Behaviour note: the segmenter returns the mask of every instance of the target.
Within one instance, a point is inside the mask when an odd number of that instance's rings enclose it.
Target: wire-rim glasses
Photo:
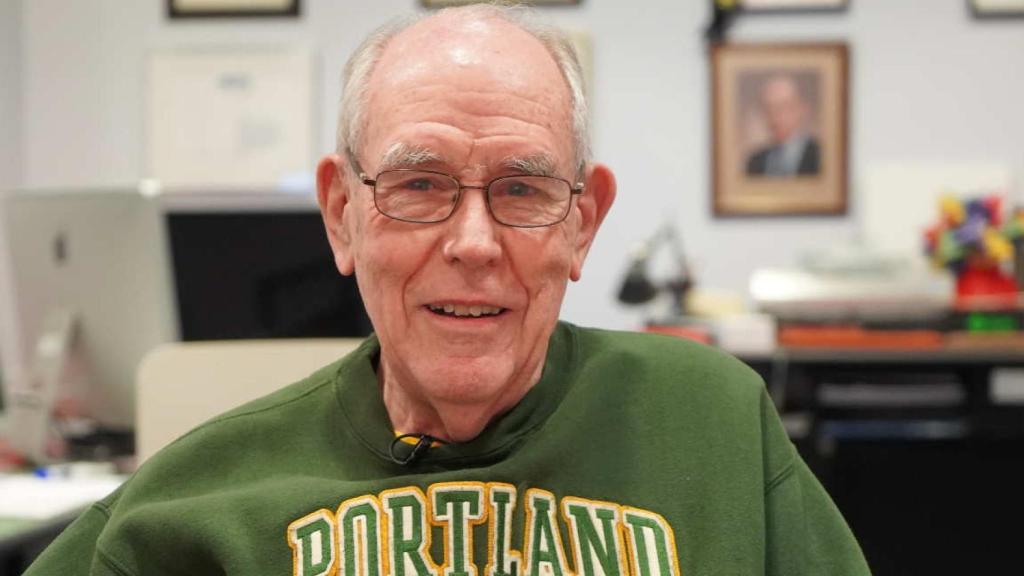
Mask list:
[[[393,169],[380,172],[376,178],[370,178],[364,173],[359,173],[362,183],[373,188],[375,206],[380,213],[395,220],[424,224],[444,221],[453,215],[464,189],[478,189],[483,191],[488,209],[494,220],[503,225],[526,228],[551,226],[564,221],[570,211],[572,196],[583,193],[583,183],[572,184],[568,181],[554,176],[528,175],[514,175],[497,177],[480,186],[463,185],[452,175],[435,171],[416,169]]]

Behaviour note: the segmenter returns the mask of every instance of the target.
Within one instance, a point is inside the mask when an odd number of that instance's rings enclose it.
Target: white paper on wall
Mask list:
[[[148,175],[168,187],[191,189],[258,189],[274,188],[312,174],[313,78],[313,57],[306,48],[257,46],[253,47],[198,48],[156,52],[149,59],[147,113],[147,143]]]
[[[959,197],[972,197],[983,194],[1010,194],[1004,201],[1008,209],[1017,199],[1012,196],[1013,172],[1006,166],[994,163],[922,163],[878,164],[867,169],[861,189],[862,227],[865,244],[884,253],[908,255],[923,254],[924,232],[927,227],[938,221],[939,213],[938,199],[946,192]]]

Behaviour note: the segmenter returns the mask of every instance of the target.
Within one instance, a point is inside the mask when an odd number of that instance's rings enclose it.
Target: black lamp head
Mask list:
[[[623,303],[633,305],[647,303],[654,299],[658,291],[646,273],[647,257],[638,257],[632,261],[618,293],[618,300]]]

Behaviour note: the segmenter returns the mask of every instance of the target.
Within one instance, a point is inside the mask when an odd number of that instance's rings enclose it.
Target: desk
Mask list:
[[[43,479],[27,475],[0,475],[0,576],[15,576],[21,574],[42,550],[72,522],[91,503],[104,497],[119,486],[125,477],[117,476],[91,477],[76,479]]]
[[[908,574],[1018,574],[1021,560],[1018,530],[1002,530],[1002,526],[1017,526],[1024,515],[1024,404],[1001,404],[993,401],[991,378],[995,370],[1024,367],[1024,351],[1004,348],[964,348],[955,346],[934,350],[892,350],[837,348],[789,348],[766,354],[740,356],[765,379],[781,412],[802,414],[808,421],[806,434],[793,440],[834,499],[857,536],[876,576],[904,576]],[[945,403],[898,405],[835,406],[821,401],[822,386],[840,387],[866,383],[883,392],[889,384],[908,387],[947,382],[962,390],[962,394]],[[952,423],[947,427],[920,428],[925,433],[915,434],[912,427],[877,427],[874,434],[855,434],[857,423],[898,420]]]
[[[886,411],[887,416],[911,418],[918,416],[960,419],[972,435],[1024,438],[1024,405],[1001,405],[994,401],[990,381],[995,370],[1010,368],[1024,368],[1024,349],[949,346],[933,349],[780,348],[771,354],[741,355],[741,359],[761,374],[780,413],[800,412],[810,419],[810,434],[821,431],[819,424],[835,416],[849,420],[849,411],[842,413],[819,402],[819,388],[826,384],[863,383],[876,386],[883,394],[887,384],[922,385],[939,382],[951,383],[963,389],[964,397],[960,404],[940,411],[890,405]]]
[[[5,518],[0,518],[0,576],[16,576],[22,574],[36,557],[76,518],[79,512],[75,511],[49,520],[32,520]]]

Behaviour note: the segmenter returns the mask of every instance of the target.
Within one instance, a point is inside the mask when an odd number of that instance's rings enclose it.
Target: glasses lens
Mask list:
[[[496,179],[492,182],[488,191],[491,210],[496,220],[507,225],[527,227],[551,225],[562,221],[568,213],[572,193],[570,185],[566,182],[557,178],[538,176],[513,176]]]
[[[445,219],[450,215],[457,196],[459,187],[457,181],[449,176],[432,172],[403,170],[381,172],[376,179],[374,199],[376,206],[380,212],[392,218],[415,222],[437,222]]]

